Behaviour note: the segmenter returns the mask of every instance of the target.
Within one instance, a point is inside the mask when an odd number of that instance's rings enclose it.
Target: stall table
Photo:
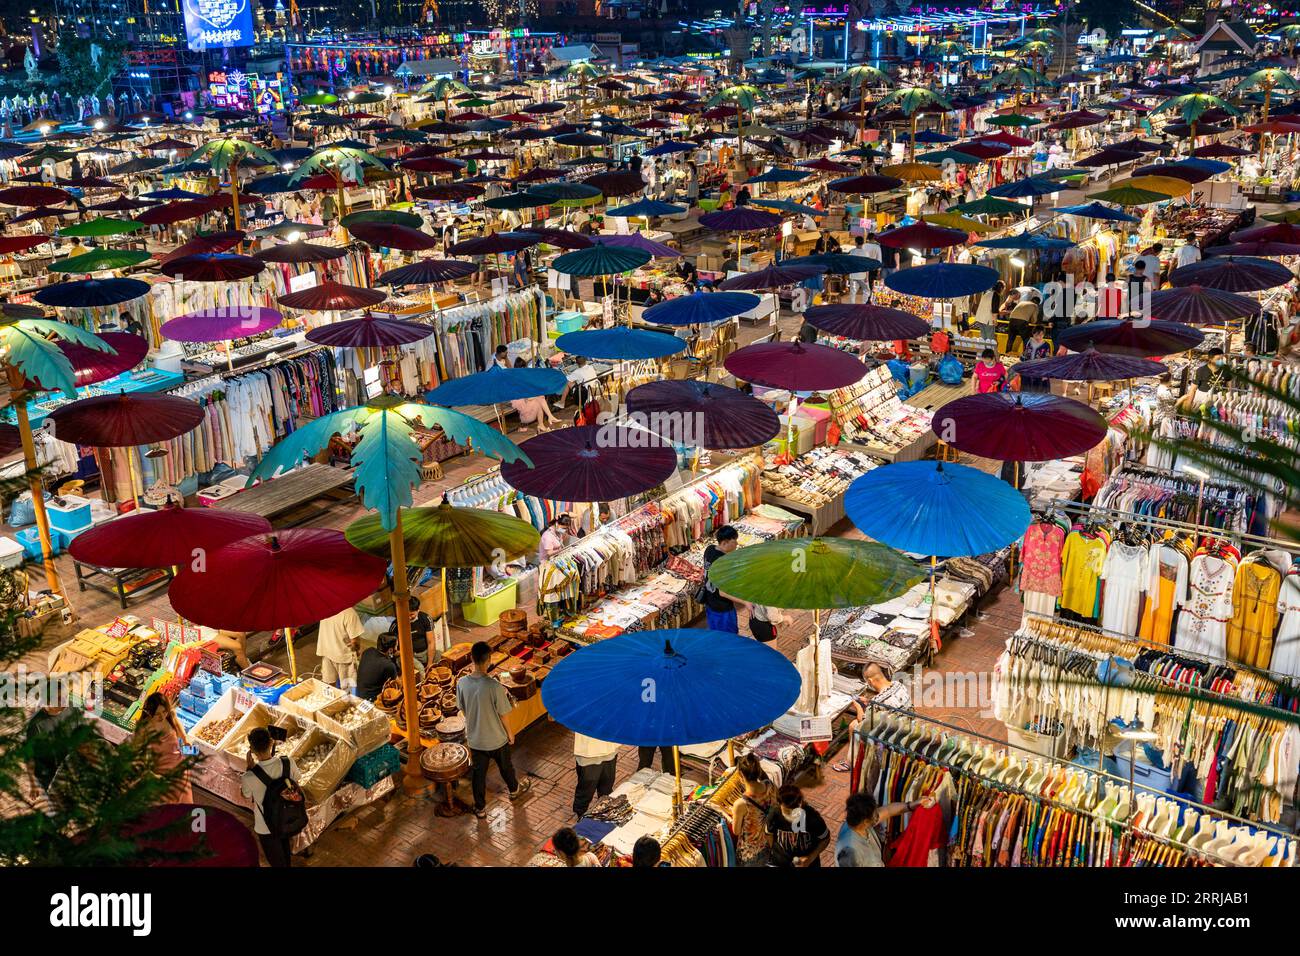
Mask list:
[[[293,527],[326,513],[327,507],[307,507],[319,499],[329,498],[331,503],[347,500],[355,496],[353,491],[343,491],[354,482],[352,471],[317,463],[312,463],[276,478],[268,480],[213,504],[214,508],[256,514],[284,527]]]

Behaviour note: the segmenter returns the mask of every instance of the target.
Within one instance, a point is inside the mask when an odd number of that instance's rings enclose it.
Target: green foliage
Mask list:
[[[82,38],[69,29],[60,34],[57,49],[59,72],[56,87],[65,95],[74,98],[84,95],[105,95],[111,88],[111,81],[125,66],[125,53],[129,45],[125,40],[102,36]]]

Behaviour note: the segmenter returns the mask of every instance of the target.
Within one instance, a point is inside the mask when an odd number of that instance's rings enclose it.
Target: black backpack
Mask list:
[[[262,802],[262,814],[267,827],[273,837],[288,838],[296,835],[306,828],[308,821],[304,793],[289,776],[289,758],[282,757],[282,775],[272,780],[257,763],[251,770],[266,789]]]

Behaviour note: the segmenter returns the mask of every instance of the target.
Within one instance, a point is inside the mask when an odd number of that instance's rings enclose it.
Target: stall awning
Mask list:
[[[461,70],[461,66],[458,60],[450,58],[435,58],[422,60],[408,60],[401,64],[394,72],[394,76],[424,77],[442,75],[453,75]]]

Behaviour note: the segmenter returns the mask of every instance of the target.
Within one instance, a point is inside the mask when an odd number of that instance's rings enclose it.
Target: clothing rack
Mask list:
[[[1239,866],[1237,862],[1167,836],[1138,830],[1131,823],[1137,792],[1142,790],[1145,796],[1174,801],[1182,810],[1190,810],[1198,814],[1203,826],[1207,820],[1263,832],[1284,842],[1291,860],[1295,861],[1297,849],[1295,836],[1271,825],[1253,822],[1222,811],[1207,809],[1177,794],[1167,794],[1124,779],[1101,769],[1086,768],[1059,758],[1040,754],[974,731],[887,705],[868,702],[869,723],[858,731],[860,735],[881,747],[902,753],[976,781],[985,787],[1019,795],[1073,813],[1090,817],[1114,828],[1123,828],[1135,836],[1153,840],[1192,855],[1226,866]],[[1051,797],[989,777],[967,767],[918,751],[913,747],[884,737],[890,728],[882,730],[877,718],[930,725],[947,737],[995,748],[1002,752],[1014,752],[1023,761],[1050,765],[1066,771],[1083,773],[1105,785],[1129,790],[1130,795],[1130,822],[1120,822],[1087,809],[1060,802]]]
[[[1192,523],[1150,515],[1143,515],[1121,510],[1063,499],[1053,499],[1049,504],[1047,511],[1055,510],[1070,515],[1085,517],[1092,515],[1102,515],[1110,518],[1117,524],[1128,523],[1145,525],[1149,527],[1192,533],[1198,537],[1229,539],[1233,541],[1258,547],[1291,551],[1296,550],[1297,542],[1256,535],[1245,532]]]

